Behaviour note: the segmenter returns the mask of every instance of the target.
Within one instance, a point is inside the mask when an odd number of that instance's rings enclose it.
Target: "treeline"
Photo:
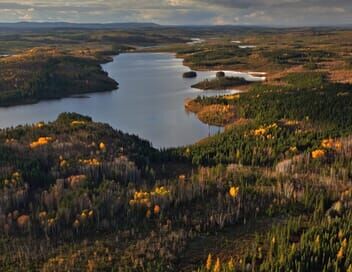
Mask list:
[[[270,51],[264,51],[262,54],[264,57],[275,63],[285,65],[297,65],[311,63],[316,63],[331,60],[337,54],[331,51],[318,50],[318,49],[313,50],[306,48],[298,49],[290,48],[287,49],[278,49]]]
[[[184,58],[185,63],[189,64],[193,67],[204,68],[204,67],[209,69],[213,67],[220,66],[225,66],[245,63],[248,61],[246,60],[251,54],[253,50],[246,48],[240,48],[236,45],[225,44],[217,45],[196,46],[191,49],[181,49],[176,53]]]

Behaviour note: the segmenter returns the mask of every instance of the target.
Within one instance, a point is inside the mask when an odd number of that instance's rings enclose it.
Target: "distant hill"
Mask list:
[[[155,23],[147,22],[143,23],[133,22],[109,23],[79,23],[57,22],[28,22],[6,23],[0,23],[0,30],[7,30],[18,31],[29,30],[38,31],[52,29],[122,29],[120,30],[151,28],[170,29],[180,29],[186,31],[217,31],[223,32],[243,30],[245,31],[260,30],[264,31],[269,30],[280,30],[289,28],[302,30],[303,29],[330,29],[351,28],[352,25],[328,26],[318,26],[296,27],[280,27],[273,25],[271,26],[267,25],[263,26],[253,25],[160,25]]]
[[[159,27],[159,25],[154,23],[137,23],[133,22],[129,23],[109,23],[105,24],[95,23],[78,23],[56,22],[20,22],[16,23],[0,23],[0,29],[24,30],[39,29],[63,29],[68,28],[73,29],[71,28],[82,29],[127,29],[142,28],[146,28]]]

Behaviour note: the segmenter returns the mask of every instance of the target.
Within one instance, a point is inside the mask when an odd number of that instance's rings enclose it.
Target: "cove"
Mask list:
[[[194,79],[183,79],[182,74],[190,69],[182,65],[182,59],[177,59],[174,54],[164,53],[127,53],[114,57],[114,61],[103,65],[103,69],[108,72],[110,77],[114,78],[119,84],[119,89],[111,92],[89,94],[85,97],[76,98],[72,97],[58,100],[43,101],[36,104],[11,107],[7,108],[0,108],[0,128],[12,127],[22,124],[30,124],[42,121],[54,121],[61,112],[75,112],[92,117],[94,121],[108,123],[114,128],[130,134],[134,134],[151,142],[155,148],[163,148],[183,146],[192,144],[205,137],[218,133],[222,129],[202,124],[193,114],[187,113],[184,109],[184,100],[201,95],[215,95],[220,93],[209,91],[205,92],[189,87],[206,78],[213,77],[215,72],[198,72],[198,77]],[[239,76],[252,78],[247,74],[240,74]]]

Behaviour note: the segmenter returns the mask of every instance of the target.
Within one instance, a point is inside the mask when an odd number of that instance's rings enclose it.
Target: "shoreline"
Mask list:
[[[87,94],[110,92],[115,91],[119,89],[119,83],[114,79],[109,76],[103,68],[103,65],[114,61],[114,58],[121,53],[114,55],[107,55],[97,59],[97,63],[100,68],[99,73],[102,73],[98,76],[106,76],[100,80],[101,85],[111,85],[109,88],[89,90],[78,91],[74,91],[70,93],[59,95],[50,95],[50,94],[46,96],[40,97],[27,98],[9,103],[4,102],[0,102],[0,108],[8,108],[28,105],[32,105],[37,104],[43,101],[62,100],[60,99],[70,98],[76,96],[75,98],[87,98]],[[70,87],[66,88],[70,90]]]
[[[189,108],[188,109],[184,102],[182,106],[183,106],[188,113],[194,114],[199,121],[205,125],[214,126],[219,128],[223,128],[231,122],[229,121],[234,121],[234,115],[230,112],[234,110],[229,108],[224,111],[224,109],[220,109],[219,105],[211,107],[208,109],[200,109],[201,113],[200,113]],[[118,84],[117,88],[104,90],[105,91],[95,91],[97,90],[89,91],[79,92],[63,96],[52,97],[39,99],[34,99],[26,102],[22,101],[8,106],[1,106],[0,108],[4,108],[4,109],[29,105],[34,105],[42,102],[58,100],[70,98],[80,99],[83,98],[89,98],[88,94],[94,94],[108,92],[112,92],[118,90]],[[214,94],[209,94],[212,96],[235,95],[239,93],[248,91],[250,84],[244,84],[246,85],[241,85],[219,90],[213,89],[206,90],[200,91],[198,96],[207,95],[207,92],[214,92]],[[109,63],[113,62],[120,54],[141,54],[145,53],[150,54],[168,54],[176,59],[182,59],[174,52],[154,52],[128,51],[130,52],[125,52],[115,55],[109,55],[101,62],[100,66],[102,70],[107,74],[107,77],[115,81],[115,79],[111,78],[107,71],[105,70],[103,65]],[[225,73],[236,73],[253,77],[251,74],[242,72],[236,71],[225,70]],[[209,78],[215,77],[217,70],[208,70],[207,72],[215,73]],[[264,80],[257,76],[256,81],[260,82]],[[182,60],[182,65],[190,69],[190,67],[185,65],[185,64]],[[223,115],[225,115],[225,121],[221,120]],[[218,113],[222,113],[218,117],[217,117]],[[192,98],[189,100],[193,100],[197,98]],[[218,118],[220,120],[213,121]],[[265,74],[262,71],[261,74]],[[193,86],[188,86],[191,88]]]
[[[221,126],[209,126],[200,121],[192,114],[187,114],[184,110],[183,100],[189,96],[196,97],[199,92],[190,88],[190,82],[184,81],[181,76],[181,71],[188,69],[183,66],[182,62],[174,58],[174,54],[166,54],[161,52],[154,55],[146,54],[137,54],[129,52],[114,57],[115,62],[103,66],[103,68],[110,76],[118,81],[125,82],[120,87],[120,91],[106,94],[94,92],[90,95],[91,99],[77,100],[83,95],[76,95],[63,97],[49,100],[36,101],[36,103],[29,103],[3,108],[1,116],[9,116],[8,121],[2,122],[2,128],[6,128],[23,124],[32,124],[41,121],[49,121],[54,120],[53,113],[58,114],[62,112],[77,112],[91,117],[95,120],[109,124],[116,129],[137,135],[153,143],[158,148],[171,148],[194,144],[195,142],[214,134],[221,130]],[[121,104],[126,103],[124,99],[125,95],[120,95],[123,91],[130,90],[129,84],[122,80],[124,77],[131,78],[131,85],[135,78],[140,79],[137,75],[128,76],[129,66],[134,67],[138,67],[133,60],[142,59],[148,63],[155,67],[155,73],[148,78],[150,82],[156,82],[148,88],[158,87],[160,92],[153,93],[152,97],[158,97],[159,93],[163,95],[165,89],[172,96],[176,95],[176,103],[170,102],[171,106],[175,105],[177,111],[175,116],[180,118],[183,127],[187,128],[189,135],[176,139],[167,140],[165,136],[155,137],[150,129],[142,129],[137,125],[131,125],[131,120],[138,122],[144,118],[129,118],[125,117],[121,114],[121,110],[117,110],[120,117],[115,121],[113,116],[108,112],[115,112],[111,109],[117,105],[122,108]],[[169,74],[165,75],[161,82],[167,82],[168,77],[177,78],[175,88],[167,85],[158,85],[159,81],[155,81],[158,75],[159,59],[167,59],[170,65]],[[163,98],[156,106],[153,98],[147,101],[153,108],[157,106],[162,109],[164,104],[170,103]],[[129,98],[133,99],[138,96],[146,94],[148,89],[139,88],[140,91],[136,93],[130,92]],[[185,93],[177,94],[178,86],[181,86]],[[171,128],[177,131],[181,125],[176,123]],[[155,124],[156,129],[164,130],[164,126]],[[105,101],[109,105],[107,110],[103,110],[106,106]],[[125,107],[130,107],[130,99]],[[172,114],[167,109],[165,114]],[[110,96],[114,102],[110,102]],[[177,64],[175,69],[173,64]],[[152,111],[147,113],[152,115]],[[86,98],[85,94],[82,98]]]
[[[60,100],[61,99],[70,98],[74,96],[78,96],[77,98],[81,98],[80,96],[84,96],[82,98],[88,98],[84,95],[89,94],[108,92],[115,91],[119,89],[119,83],[114,79],[107,75],[107,80],[114,81],[116,85],[115,87],[103,90],[90,90],[73,92],[69,94],[65,95],[54,96],[50,97],[50,96],[39,98],[31,98],[22,100],[7,104],[0,105],[0,108],[8,108],[20,106],[31,105],[44,101]],[[105,59],[101,59],[99,62],[100,68],[101,66],[101,71],[106,72],[103,68],[103,65],[109,63],[113,62],[115,58],[121,54],[137,54],[141,53],[158,54],[168,54],[172,55],[175,59],[182,59],[182,65],[190,69],[192,67],[185,62],[183,57],[177,55],[177,53],[169,51],[170,52],[164,52],[160,51],[156,52],[150,52],[137,49],[138,50],[132,51],[128,51],[116,54],[117,55],[107,55]],[[256,77],[256,74],[261,75],[268,74],[265,72],[249,72],[229,70],[224,70],[225,73],[232,73],[245,74],[249,76],[257,78],[260,83],[260,77]],[[210,89],[205,91],[210,91],[243,90],[247,90],[246,86],[237,86],[233,88],[231,87],[224,89],[219,90],[215,89]],[[196,69],[195,72],[210,72],[215,74],[222,69],[217,70],[203,69]],[[266,78],[262,80],[263,82]],[[257,80],[254,81],[257,82]]]

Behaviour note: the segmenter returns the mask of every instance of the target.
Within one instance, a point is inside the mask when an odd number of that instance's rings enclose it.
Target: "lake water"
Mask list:
[[[163,53],[127,53],[115,57],[113,62],[103,65],[104,70],[120,84],[119,89],[111,92],[89,94],[86,98],[66,98],[58,100],[44,101],[31,105],[18,106],[7,108],[0,108],[0,128],[15,126],[21,124],[30,124],[41,121],[54,121],[61,112],[75,112],[90,116],[96,121],[107,123],[113,127],[127,133],[135,134],[149,141],[156,147],[173,147],[191,144],[211,134],[218,133],[220,128],[203,125],[193,114],[187,113],[184,109],[184,99],[203,95],[211,95],[218,94],[218,92],[205,92],[190,88],[190,86],[206,78],[214,76],[214,72],[198,72],[198,77],[194,79],[182,79],[182,74],[190,69],[182,65],[182,59],[176,59],[173,54]],[[234,73],[238,76],[242,76],[252,80],[261,80],[246,74]]]

